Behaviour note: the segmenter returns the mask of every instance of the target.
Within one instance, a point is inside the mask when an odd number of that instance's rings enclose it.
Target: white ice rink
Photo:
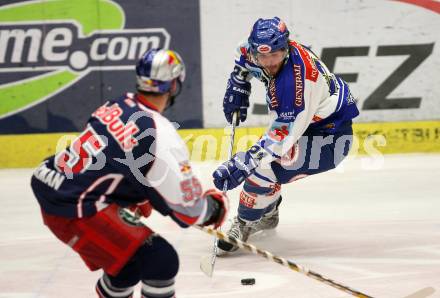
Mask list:
[[[280,210],[280,225],[275,232],[256,236],[250,239],[251,243],[374,297],[405,297],[419,291],[410,297],[440,297],[440,155],[386,155],[382,166],[380,160],[351,159],[344,163],[341,169],[311,177],[283,186],[283,202]],[[96,297],[93,289],[100,272],[89,272],[79,258],[66,246],[55,239],[41,222],[38,205],[31,192],[29,185],[31,170],[0,170],[0,179],[0,298],[81,298]],[[181,264],[180,273],[177,279],[177,297],[182,298],[226,297],[231,298],[282,298],[286,297],[315,298],[339,298],[351,296],[258,256],[243,252],[224,258],[218,258],[213,279],[206,278],[199,269],[200,257],[211,252],[213,238],[195,229],[181,229],[169,219],[156,214],[150,218],[151,226],[173,243],[180,255]],[[209,178],[215,164],[197,164],[196,170],[204,180],[206,186],[212,185]],[[238,189],[230,192],[231,206],[231,218],[236,212]],[[255,286],[242,286],[239,279],[252,277],[257,280]]]

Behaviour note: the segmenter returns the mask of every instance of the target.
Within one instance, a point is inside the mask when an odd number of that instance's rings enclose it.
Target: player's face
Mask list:
[[[258,62],[266,71],[269,75],[274,76],[279,72],[284,61],[285,55],[286,57],[286,52],[283,48],[279,50],[269,53],[257,53],[256,58]]]

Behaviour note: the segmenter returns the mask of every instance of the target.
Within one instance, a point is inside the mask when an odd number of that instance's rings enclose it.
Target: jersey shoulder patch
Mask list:
[[[305,78],[308,80],[315,82],[317,81],[319,74],[319,72],[314,60],[308,51],[302,46],[296,42],[292,40],[289,43],[290,46],[297,50],[302,61],[305,67]]]

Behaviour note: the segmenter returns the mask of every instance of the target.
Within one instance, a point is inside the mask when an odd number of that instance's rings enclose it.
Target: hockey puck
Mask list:
[[[241,279],[241,284],[244,285],[254,285],[255,283],[255,278],[247,278],[245,279]]]

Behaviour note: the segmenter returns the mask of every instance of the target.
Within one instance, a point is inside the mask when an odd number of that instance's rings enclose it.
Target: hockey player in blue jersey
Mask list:
[[[103,269],[103,274],[96,284],[96,290],[100,298],[124,298],[133,297],[133,287],[141,281],[141,293],[143,298],[159,297],[164,298],[175,297],[174,281],[179,265],[177,253],[167,241],[147,227],[140,224],[138,218],[128,216],[122,208],[129,208],[139,215],[148,216],[153,208],[165,216],[169,216],[183,228],[195,224],[220,226],[227,212],[227,201],[221,192],[213,190],[203,192],[199,181],[192,171],[186,146],[171,123],[160,114],[171,105],[178,94],[185,77],[185,68],[181,57],[173,50],[153,49],[146,52],[139,61],[136,68],[137,82],[137,94],[127,93],[118,99],[107,102],[92,114],[84,130],[69,148],[45,160],[35,171],[30,184],[40,205],[44,222],[55,235],[79,254],[91,270]]]
[[[250,235],[261,230],[272,229],[278,225],[279,217],[278,208],[281,202],[281,186],[307,176],[327,171],[336,167],[348,153],[352,140],[352,118],[356,117],[359,113],[348,86],[342,79],[330,72],[322,61],[308,48],[289,38],[289,31],[284,22],[277,17],[269,19],[257,19],[247,40],[238,46],[234,70],[230,76],[223,102],[223,108],[227,121],[231,122],[232,114],[238,110],[242,122],[246,120],[251,88],[250,78],[255,78],[263,82],[266,88],[266,100],[271,122],[267,131],[248,151],[235,154],[230,160],[224,163],[213,173],[214,183],[218,189],[222,189],[225,182],[230,190],[244,182],[237,214],[228,235],[246,241]],[[219,240],[219,249],[230,252],[239,248]]]

